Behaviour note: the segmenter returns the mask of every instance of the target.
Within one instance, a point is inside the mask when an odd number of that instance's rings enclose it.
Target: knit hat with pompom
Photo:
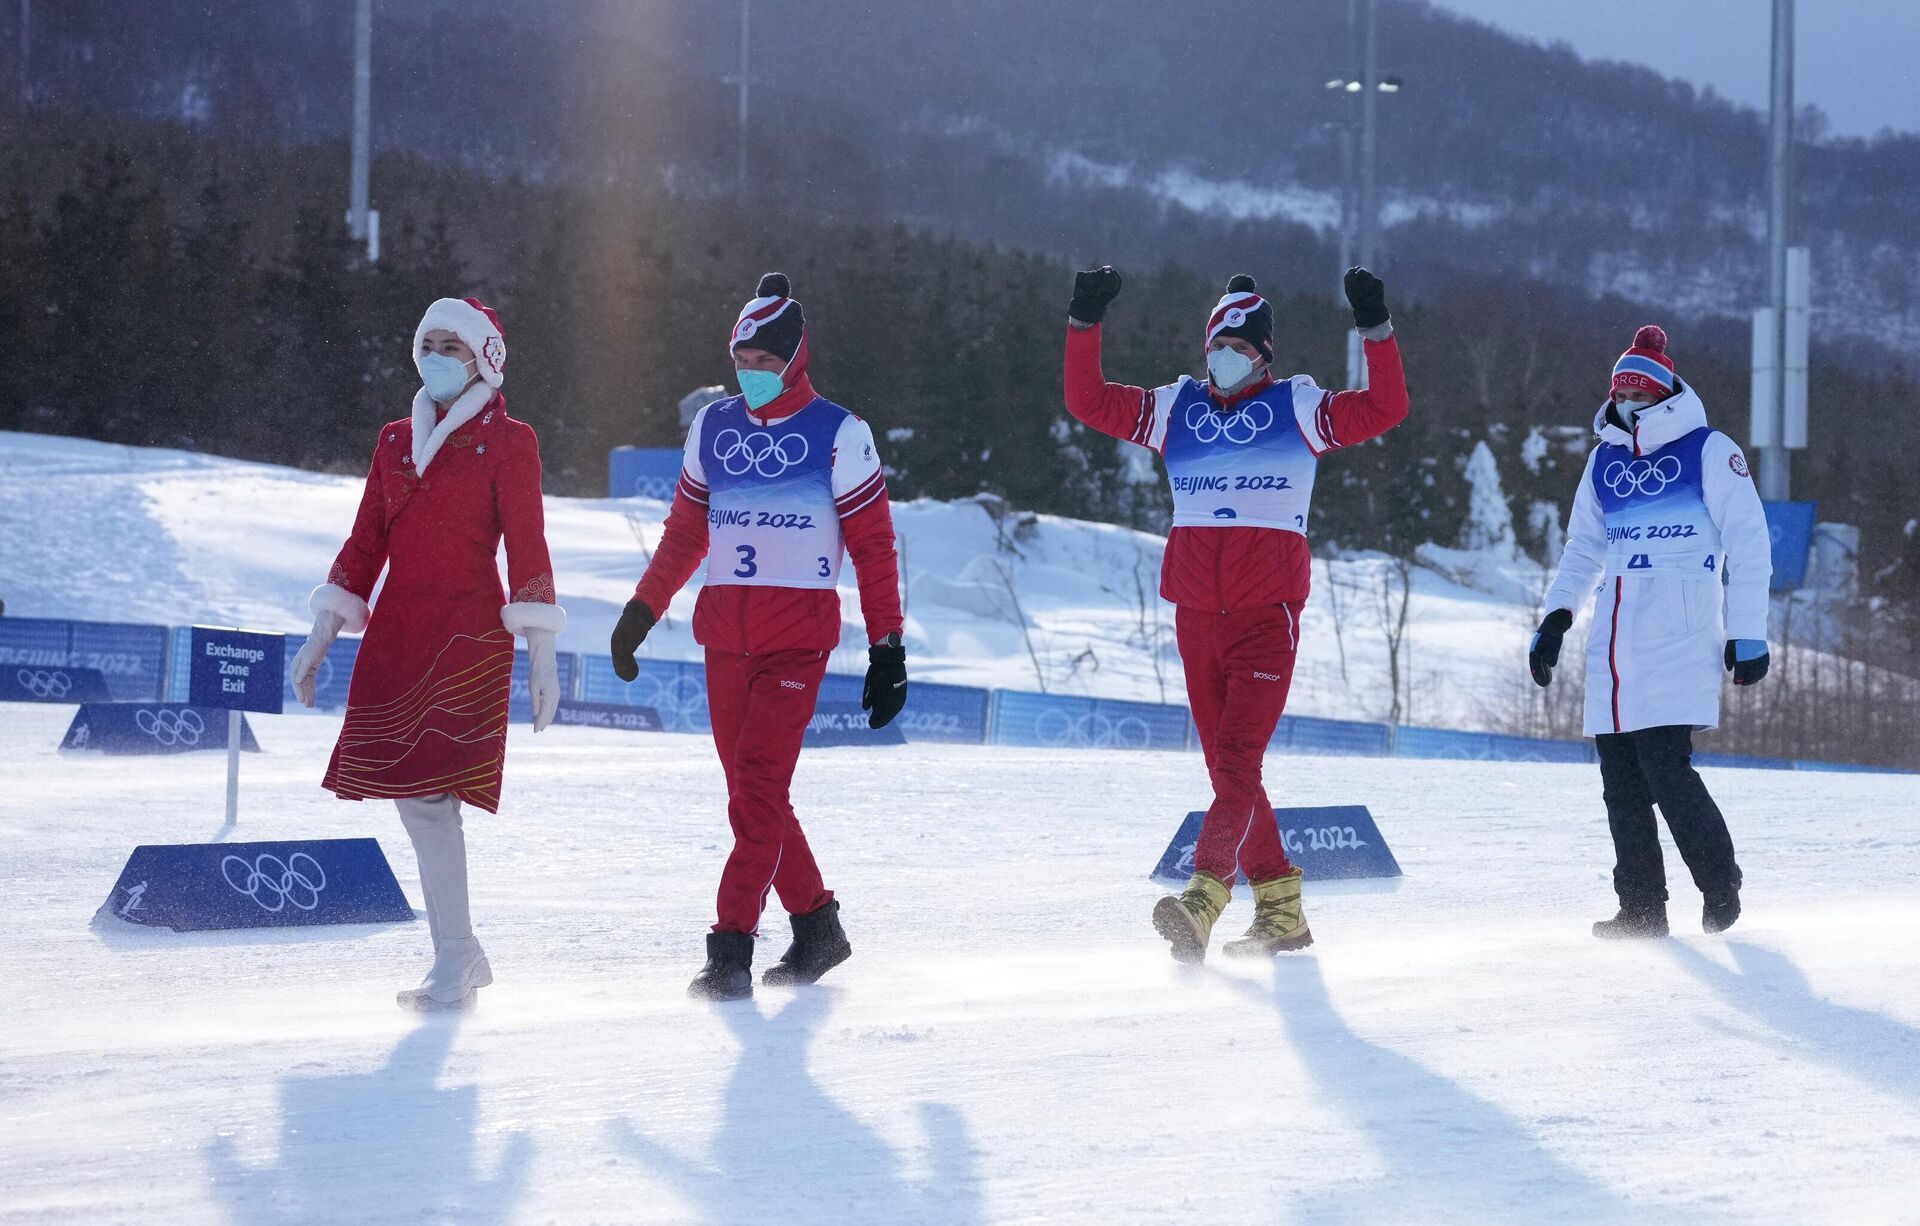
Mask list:
[[[1210,316],[1206,332],[1205,345],[1210,348],[1216,337],[1225,336],[1240,338],[1255,346],[1264,360],[1271,362],[1273,358],[1273,312],[1271,306],[1257,291],[1257,284],[1251,275],[1235,274],[1228,282],[1226,295],[1221,298]]]
[[[1610,394],[1624,389],[1651,393],[1662,399],[1674,393],[1676,381],[1674,364],[1667,354],[1667,335],[1661,327],[1649,324],[1638,329],[1631,347],[1622,354],[1613,367]]]

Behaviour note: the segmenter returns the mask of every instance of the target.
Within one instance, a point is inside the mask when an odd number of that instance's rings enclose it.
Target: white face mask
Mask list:
[[[1207,357],[1207,366],[1213,385],[1222,390],[1230,390],[1244,382],[1253,371],[1254,364],[1252,359],[1232,348],[1223,346],[1209,351]]]

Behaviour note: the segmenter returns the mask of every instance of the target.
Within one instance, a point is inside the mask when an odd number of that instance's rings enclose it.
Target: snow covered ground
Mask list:
[[[188,936],[88,927],[133,844],[219,837],[223,764],[217,755],[124,759],[54,753],[68,708],[7,706],[0,721],[0,1222],[1418,1222],[1920,1222],[1920,812],[1906,777],[1708,770],[1741,847],[1748,915],[1725,939],[1698,934],[1696,895],[1677,883],[1673,941],[1602,946],[1585,929],[1609,909],[1607,842],[1595,770],[1571,766],[1274,757],[1269,774],[1279,803],[1367,802],[1407,873],[1398,883],[1308,884],[1315,948],[1273,964],[1177,968],[1149,927],[1149,868],[1206,783],[1198,756],[931,746],[810,751],[795,790],[857,951],[824,985],[717,1007],[687,1000],[725,839],[721,776],[704,739],[562,728],[512,731],[503,813],[470,821],[478,926],[499,977],[470,1016],[421,1020],[391,1002],[424,969],[425,924]],[[415,899],[412,858],[389,805],[339,803],[316,787],[337,718],[258,718],[265,753],[245,761],[240,835],[251,838],[377,835]],[[768,965],[785,942],[775,919],[757,957]],[[1239,899],[1221,926],[1237,932],[1250,908]]]
[[[196,454],[0,431],[1,595],[11,615],[172,624],[199,622],[305,632],[307,592],[324,578],[353,517],[362,480]],[[1102,524],[1010,513],[998,524],[982,503],[922,500],[894,506],[905,576],[909,666],[916,679],[1182,704],[1185,689],[1173,641],[1173,610],[1155,595],[1163,538]],[[1413,680],[1403,722],[1493,731],[1527,693],[1523,652],[1538,615],[1530,601],[1488,595],[1416,568],[1403,675]],[[1317,563],[1290,707],[1293,714],[1375,720],[1386,717],[1391,687],[1379,597],[1391,578],[1383,558]],[[657,546],[666,506],[649,500],[549,498],[546,513],[559,594],[571,617],[561,650],[603,653],[614,621],[646,564],[641,545]],[[659,659],[698,659],[689,628],[697,578],[642,650]],[[835,671],[863,672],[866,662],[852,569],[847,567],[841,591],[846,622]]]

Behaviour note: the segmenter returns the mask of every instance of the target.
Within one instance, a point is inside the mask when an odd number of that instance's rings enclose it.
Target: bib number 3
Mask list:
[[[751,578],[757,574],[756,549],[750,545],[739,545],[735,547],[739,557],[739,564],[732,573],[735,578]]]

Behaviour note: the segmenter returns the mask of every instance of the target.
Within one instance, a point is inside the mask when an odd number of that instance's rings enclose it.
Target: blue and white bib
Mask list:
[[[709,406],[704,415],[699,446],[700,463],[710,491],[708,503],[709,547],[706,583],[822,589],[837,585],[844,551],[842,533],[832,488],[833,443],[848,411],[821,398],[794,414],[765,427],[750,419],[743,400],[736,397]]]
[[[1591,471],[1594,491],[1606,522],[1608,575],[1660,574],[1718,578],[1722,540],[1704,499],[1701,459],[1702,449],[1713,431],[1705,426],[1685,435],[1650,455],[1635,456],[1631,447],[1606,443],[1596,450]]]
[[[1189,379],[1182,384],[1169,411],[1163,451],[1174,503],[1173,525],[1191,527],[1250,526],[1305,533],[1318,460],[1297,423],[1292,380],[1281,382],[1221,413],[1203,383]]]

